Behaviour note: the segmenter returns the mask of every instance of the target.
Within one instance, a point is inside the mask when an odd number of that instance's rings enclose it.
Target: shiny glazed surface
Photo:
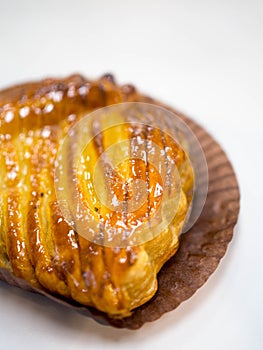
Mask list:
[[[54,190],[54,164],[59,146],[71,127],[86,113],[105,106],[125,101],[151,102],[151,100],[143,97],[130,85],[117,86],[112,76],[107,75],[96,81],[89,81],[77,75],[63,80],[46,80],[38,83],[26,84],[0,92],[0,186],[1,190],[0,203],[0,267],[8,268],[14,275],[27,281],[35,287],[87,305],[93,306],[113,317],[124,317],[129,315],[132,309],[144,303],[153,296],[157,288],[156,276],[161,267],[178,250],[178,238],[188,209],[193,181],[193,175],[188,168],[184,168],[185,154],[181,147],[172,148],[170,156],[174,158],[184,180],[179,209],[169,228],[147,243],[137,246],[122,248],[105,247],[90,242],[73,230],[61,213]],[[147,180],[148,169],[146,163],[130,159],[122,169],[117,169],[112,185],[121,200],[128,200],[129,190],[123,191],[121,176],[125,173],[131,173],[131,167],[135,165],[136,170],[134,177],[144,177],[153,188],[160,179],[155,173]],[[94,163],[105,145],[116,141],[114,136],[102,134],[94,140],[92,149],[86,150],[87,154],[93,154],[94,159],[91,164],[85,163],[82,171],[92,171]],[[97,217],[106,219],[110,213],[98,204],[93,205],[95,194],[87,193],[83,182],[84,177],[80,175],[80,189],[86,197],[87,205]],[[149,196],[146,206],[124,218],[129,226],[138,218],[147,218],[152,209],[158,206],[158,201]],[[113,226],[124,217],[114,213],[108,218]],[[163,142],[159,135],[155,135],[156,141],[165,149]],[[140,136],[147,139],[151,134],[147,132]],[[119,130],[119,136],[128,131],[123,129]]]

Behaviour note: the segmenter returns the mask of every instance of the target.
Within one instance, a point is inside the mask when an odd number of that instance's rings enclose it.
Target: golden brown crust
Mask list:
[[[141,246],[115,249],[96,245],[88,241],[74,231],[65,220],[57,203],[54,188],[54,164],[60,140],[64,138],[70,128],[85,113],[104,106],[126,101],[151,102],[151,100],[141,95],[130,85],[118,87],[111,75],[105,75],[101,79],[91,82],[78,75],[64,79],[48,79],[38,83],[26,84],[2,91],[0,95],[0,146],[1,150],[0,165],[3,176],[1,180],[2,192],[0,206],[2,233],[0,240],[0,267],[6,268],[15,276],[29,282],[32,286],[83,304],[93,306],[113,316],[128,316],[132,309],[144,303],[152,297],[157,288],[156,275],[164,262],[174,254],[178,247],[178,238],[189,204],[186,197],[187,193],[182,192],[178,214],[170,228],[154,239]],[[173,150],[178,166],[184,163],[185,153],[178,147]],[[101,148],[100,140],[95,138],[94,146],[99,157]],[[154,205],[153,198],[149,198],[145,210],[149,212],[150,207]],[[101,208],[95,208],[101,218],[105,214]],[[147,173],[145,165],[140,165],[143,173]],[[114,214],[111,219],[114,224],[118,219]],[[115,176],[115,186],[118,192],[118,180]],[[190,182],[188,190],[192,185],[192,179],[189,175]],[[148,183],[156,181],[154,176]]]
[[[209,191],[205,207],[199,220],[189,232],[181,237],[179,252],[165,264],[159,273],[158,282],[158,290],[154,298],[134,311],[131,316],[120,320],[111,319],[106,314],[99,312],[92,308],[86,308],[76,304],[71,300],[63,301],[62,297],[55,297],[41,289],[35,288],[24,280],[17,278],[6,268],[0,268],[0,279],[4,280],[11,284],[27,290],[38,292],[55,301],[74,308],[87,315],[92,315],[98,322],[109,323],[114,326],[135,329],[141,327],[144,323],[156,320],[166,312],[173,310],[182,302],[193,295],[197,289],[201,287],[216,268],[220,260],[224,256],[228,244],[231,240],[234,226],[237,220],[239,209],[239,193],[237,181],[232,167],[226,155],[212,137],[201,127],[193,121],[181,114],[172,110],[180,116],[192,129],[198,138],[206,156],[209,172]],[[21,87],[6,90],[9,99],[12,94],[16,100],[21,95]],[[1,264],[8,262],[5,257],[5,253],[0,254]],[[147,102],[152,102],[158,105],[163,104],[144,97]],[[133,87],[123,88],[123,90],[134,91]],[[3,217],[0,211],[1,223]],[[42,82],[37,84],[39,88]],[[6,94],[0,94],[0,98]]]

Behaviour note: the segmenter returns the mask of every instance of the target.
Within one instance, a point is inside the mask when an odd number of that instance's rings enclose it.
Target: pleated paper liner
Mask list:
[[[193,131],[202,146],[207,161],[209,176],[209,183],[207,199],[201,215],[192,228],[180,237],[180,247],[178,251],[162,268],[158,275],[158,291],[151,300],[133,311],[131,316],[123,319],[112,319],[104,313],[90,307],[85,307],[69,300],[64,300],[56,295],[51,295],[46,291],[33,288],[25,281],[15,277],[5,269],[0,269],[0,278],[10,284],[26,290],[39,293],[52,300],[67,306],[93,318],[98,322],[120,328],[136,329],[141,327],[144,323],[154,321],[161,317],[164,313],[174,310],[184,301],[192,296],[207,280],[217,267],[220,261],[225,254],[229,243],[232,238],[239,211],[239,190],[236,177],[230,161],[218,143],[197,123],[172,109],[168,108],[183,119]],[[137,94],[133,102],[149,102],[167,108],[159,102],[145,96]],[[18,93],[14,90],[13,97]],[[12,88],[7,95],[12,94]]]

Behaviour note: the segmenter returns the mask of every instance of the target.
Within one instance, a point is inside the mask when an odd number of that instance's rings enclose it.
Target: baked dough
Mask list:
[[[193,173],[187,162],[187,155],[180,146],[173,148],[171,155],[175,159],[182,181],[179,206],[176,214],[168,228],[152,239],[141,245],[122,247],[106,247],[89,241],[72,229],[63,216],[55,194],[54,183],[54,166],[60,143],[71,127],[87,113],[98,108],[122,102],[152,102],[138,93],[132,85],[118,86],[111,75],[106,75],[98,80],[90,81],[78,75],[61,80],[53,79],[17,86],[0,92],[0,186],[1,190],[0,201],[0,268],[6,268],[16,277],[24,279],[34,287],[76,302],[85,305],[92,306],[106,313],[111,317],[125,317],[130,315],[132,310],[149,300],[157,290],[157,273],[166,261],[177,251],[179,242],[178,238],[184,223],[191,200],[193,185]],[[94,214],[102,215],[100,207],[94,207]],[[153,185],[158,180],[153,176],[150,181]],[[86,192],[84,186],[80,181],[81,191]],[[146,173],[145,165],[141,172]]]

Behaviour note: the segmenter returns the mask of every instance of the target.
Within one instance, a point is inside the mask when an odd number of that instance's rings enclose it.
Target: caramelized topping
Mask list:
[[[2,91],[0,95],[0,186],[1,190],[0,205],[0,267],[6,267],[16,276],[24,279],[35,286],[74,300],[82,304],[94,306],[115,317],[129,315],[130,311],[148,300],[155,292],[157,287],[156,274],[165,261],[175,252],[178,246],[178,238],[190,203],[193,180],[192,169],[185,167],[188,158],[182,148],[159,126],[152,126],[149,119],[144,127],[132,123],[132,119],[115,116],[122,123],[105,128],[104,121],[93,120],[88,129],[90,140],[81,150],[76,161],[74,149],[70,140],[63,155],[63,178],[61,192],[72,203],[66,206],[67,214],[56,194],[56,162],[65,144],[65,138],[70,136],[73,129],[77,132],[73,138],[82,146],[86,136],[77,126],[87,113],[99,108],[121,102],[134,101],[144,101],[132,86],[118,87],[110,74],[92,83],[77,75],[63,80],[50,79],[37,83],[23,85]],[[138,245],[132,245],[128,239],[125,246],[101,245],[100,234],[104,241],[121,232],[120,242],[142,226],[144,230],[133,236]],[[175,196],[178,209],[169,224],[156,234],[153,225],[162,225],[166,214],[172,212]],[[94,219],[75,222],[76,215],[84,213],[76,210],[75,205],[81,201],[86,214]],[[182,187],[179,180],[181,168],[184,173]],[[76,179],[74,183],[69,184],[68,179]],[[143,241],[136,240],[143,233]],[[93,240],[89,234],[93,230]]]

